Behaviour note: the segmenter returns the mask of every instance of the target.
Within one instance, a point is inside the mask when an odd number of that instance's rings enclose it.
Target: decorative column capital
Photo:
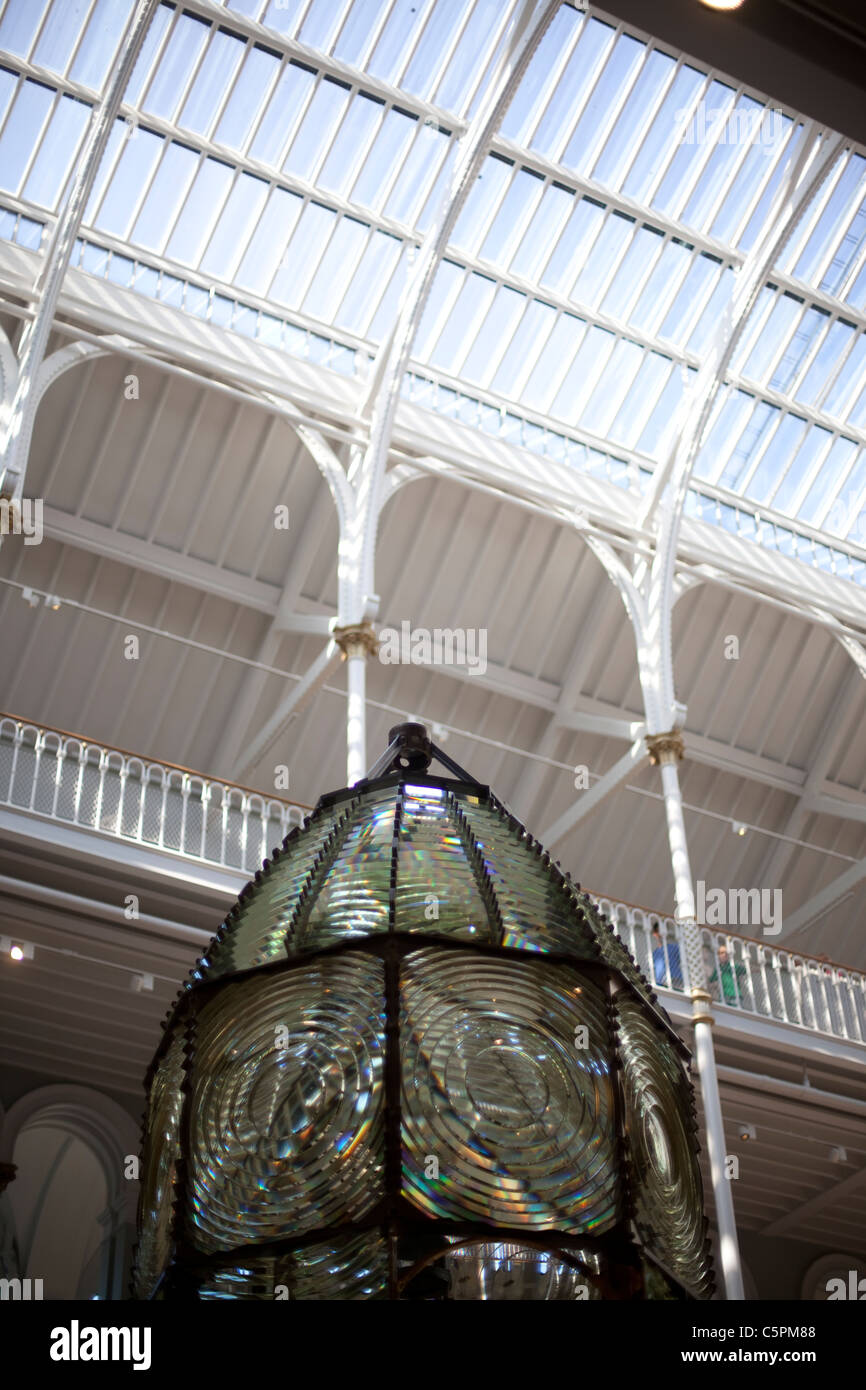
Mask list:
[[[682,734],[679,730],[674,729],[667,732],[646,735],[645,739],[651,764],[656,765],[670,764],[681,761],[684,755],[684,742]]]
[[[0,1195],[4,1191],[8,1184],[15,1179],[17,1172],[17,1167],[14,1163],[0,1162]]]
[[[704,1022],[711,1026],[714,1022],[714,1017],[712,1013],[712,996],[704,989],[694,987],[691,991],[692,1007],[691,1023]]]
[[[358,624],[336,627],[332,631],[332,637],[341,650],[343,659],[360,656],[375,656],[378,652],[378,638],[374,629],[370,622],[365,621]]]

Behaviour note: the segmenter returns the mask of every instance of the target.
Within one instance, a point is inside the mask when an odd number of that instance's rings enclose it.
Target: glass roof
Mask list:
[[[424,313],[404,391],[413,400],[633,490],[643,489],[675,438],[687,390],[725,314],[737,270],[759,239],[769,210],[807,136],[806,122],[604,17],[563,2],[526,73],[458,221]],[[393,322],[408,267],[440,203],[450,162],[501,49],[518,0],[205,0],[157,8],[85,215],[76,265],[342,371],[360,373]],[[719,394],[698,461],[688,510],[740,534],[866,583],[866,158],[849,143],[764,286]],[[0,235],[39,246],[40,226],[55,211],[129,12],[128,0],[7,0],[0,19]]]

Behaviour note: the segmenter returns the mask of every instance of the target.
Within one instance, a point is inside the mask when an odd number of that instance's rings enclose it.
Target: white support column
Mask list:
[[[367,764],[366,739],[366,662],[369,655],[378,653],[378,642],[371,624],[365,622],[351,626],[334,628],[333,639],[340,648],[347,665],[347,785],[353,786],[365,776]]]
[[[745,1297],[731,1187],[725,1171],[725,1139],[712,1034],[711,997],[707,991],[700,932],[696,919],[694,894],[677,766],[683,750],[683,739],[677,731],[650,736],[646,739],[651,760],[660,767],[675,887],[676,916],[683,929],[687,977],[692,999],[695,1052],[701,1086],[711,1178],[719,1231],[719,1247],[726,1297],[732,1301],[742,1301]]]
[[[118,57],[99,105],[93,109],[85,145],[54,228],[36,289],[39,297],[35,317],[25,325],[20,346],[17,380],[0,449],[0,494],[18,501],[22,497],[34,417],[39,395],[37,384],[62,285],[87,202],[129,79],[158,0],[139,0],[126,28]]]

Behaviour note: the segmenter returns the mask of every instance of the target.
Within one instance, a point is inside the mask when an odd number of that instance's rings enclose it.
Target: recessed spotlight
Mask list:
[[[0,954],[7,955],[13,960],[17,962],[27,959],[34,959],[34,947],[32,943],[11,938],[3,935],[0,939]]]

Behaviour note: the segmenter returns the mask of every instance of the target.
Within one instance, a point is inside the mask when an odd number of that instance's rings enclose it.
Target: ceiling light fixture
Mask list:
[[[739,836],[745,836],[748,828],[746,824],[741,822],[733,821],[731,823],[732,831]]]
[[[24,587],[21,592],[21,598],[32,607],[38,607],[40,602],[40,597],[31,587]]]
[[[10,956],[12,960],[19,962],[26,959],[31,961],[34,956],[34,947],[32,943],[11,938],[3,935],[0,939],[0,954]]]
[[[738,1136],[743,1142],[756,1140],[756,1130],[753,1124],[746,1122],[740,1122],[737,1128]]]
[[[741,7],[745,0],[701,0],[702,4],[709,8],[721,11],[732,11]]]

